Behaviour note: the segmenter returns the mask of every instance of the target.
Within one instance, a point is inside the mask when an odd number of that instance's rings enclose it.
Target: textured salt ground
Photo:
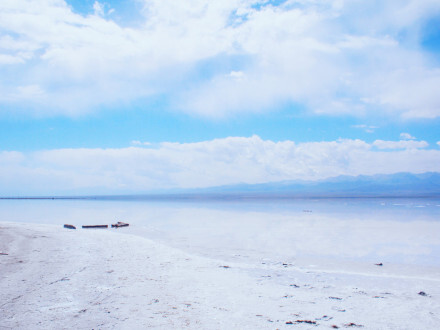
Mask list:
[[[233,263],[191,255],[135,235],[120,234],[112,230],[68,230],[56,226],[0,223],[0,252],[7,254],[0,255],[0,329],[136,329],[149,328],[172,329],[282,329],[347,328],[390,329],[435,329],[440,327],[440,280],[424,277],[388,276],[381,270],[370,274],[328,272],[298,267],[275,260],[256,263]],[[419,295],[420,290],[426,292],[427,296]]]

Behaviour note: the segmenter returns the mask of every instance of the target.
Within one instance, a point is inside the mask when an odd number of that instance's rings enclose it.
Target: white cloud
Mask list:
[[[15,64],[24,63],[24,60],[18,56],[16,56],[5,54],[0,54],[0,65],[5,64]]]
[[[104,6],[97,1],[95,1],[93,5],[93,7],[95,15],[100,16],[104,16]]]
[[[36,85],[27,85],[25,86],[18,86],[17,88],[17,92],[16,97],[22,99],[26,99],[37,100],[43,97],[44,97],[45,93],[40,86]]]
[[[378,89],[374,92],[377,97],[377,103],[391,111],[401,111],[403,118],[434,118],[440,116],[440,101],[436,96],[438,93],[438,87],[440,84],[440,68],[430,68],[423,67],[422,63],[409,63],[407,64],[417,66],[412,68],[402,69],[395,68],[395,70],[388,72],[385,78],[382,77],[382,82],[380,83],[377,77]]]
[[[428,147],[429,144],[425,141],[402,140],[400,141],[391,141],[377,140],[373,142],[373,146],[377,147],[379,149],[417,149],[424,148]]]
[[[117,149],[61,149],[22,153],[18,152],[0,152],[0,193],[4,195],[45,193],[50,194],[67,192],[96,193],[140,192],[150,189],[178,187],[202,187],[240,183],[258,183],[274,181],[302,179],[314,180],[341,175],[371,175],[379,173],[389,174],[399,172],[420,173],[430,171],[440,172],[440,151],[431,149],[425,150],[407,146],[402,150],[376,151],[377,142],[370,144],[360,140],[343,140],[323,142],[296,143],[292,141],[274,142],[254,136],[248,138],[242,137],[232,137],[194,143],[176,143],[164,142],[153,148],[140,146]],[[401,141],[395,143],[401,146],[401,142],[418,142],[416,141]]]
[[[25,159],[24,155],[20,152],[14,151],[0,151],[0,163],[3,164],[9,164],[7,165],[15,164],[19,164],[25,160]]]
[[[244,72],[242,71],[231,71],[228,76],[234,79],[238,80],[242,80],[245,76]]]
[[[107,106],[163,94],[176,101],[174,105],[184,111],[211,117],[219,117],[238,112],[268,111],[285,102],[301,103],[317,113],[346,113],[357,115],[378,111],[407,118],[420,117],[431,118],[440,116],[440,104],[436,87],[440,85],[440,69],[426,54],[419,50],[420,27],[426,19],[440,12],[440,2],[431,0],[347,2],[341,1],[287,1],[278,7],[255,0],[230,0],[220,1],[194,0],[177,3],[171,0],[151,0],[143,2],[144,23],[132,28],[122,27],[105,15],[115,11],[106,4],[95,1],[93,7],[96,14],[85,16],[77,15],[61,0],[30,1],[26,0],[4,0],[0,6],[0,66],[15,66],[0,78],[1,100],[13,100],[18,105],[28,104],[28,98],[18,99],[13,95],[19,86],[38,86],[47,93],[47,98],[31,109],[41,112],[76,114]],[[206,61],[212,61],[211,74],[200,80],[199,64],[206,65]],[[230,61],[231,65],[215,65],[225,60]],[[408,35],[403,43],[401,35]]]

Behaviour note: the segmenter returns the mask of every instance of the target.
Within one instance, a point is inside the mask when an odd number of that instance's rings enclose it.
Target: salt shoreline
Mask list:
[[[134,329],[154,327],[180,329],[252,329],[331,328],[360,327],[372,329],[432,329],[440,327],[440,283],[433,278],[411,277],[388,277],[384,274],[343,273],[335,270],[298,269],[294,264],[272,263],[245,264],[240,262],[232,263],[190,254],[135,235],[119,233],[113,230],[69,230],[58,226],[0,222],[0,251],[8,255],[0,255],[0,324],[2,328],[27,329]]]

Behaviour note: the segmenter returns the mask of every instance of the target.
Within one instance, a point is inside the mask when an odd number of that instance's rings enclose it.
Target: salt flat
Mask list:
[[[421,329],[434,329],[440,327],[440,279],[434,274],[408,275],[403,268],[388,272],[385,266],[364,265],[356,271],[338,271],[335,267],[327,269],[299,266],[277,260],[243,261],[228,261],[199,256],[135,235],[108,230],[68,230],[60,226],[1,222],[0,228],[0,276],[0,290],[1,294],[0,317],[1,328],[26,329],[138,329],[145,328],[178,329],[267,329],[316,328]]]

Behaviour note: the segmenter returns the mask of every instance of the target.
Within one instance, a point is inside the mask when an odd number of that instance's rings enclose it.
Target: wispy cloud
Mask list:
[[[408,133],[401,133],[400,136],[401,139],[406,140],[415,140],[416,138],[410,134]]]
[[[201,187],[240,183],[256,183],[285,180],[303,179],[314,180],[341,175],[371,175],[379,173],[389,174],[400,172],[420,173],[430,171],[440,172],[440,149],[426,149],[424,141],[377,141],[371,144],[358,140],[342,140],[323,142],[296,143],[292,141],[275,142],[252,135],[252,137],[232,137],[194,143],[160,143],[155,148],[143,147],[144,143],[136,142],[136,147],[116,149],[66,149],[44,150],[33,152],[0,152],[0,193],[4,195],[19,193],[24,194],[47,193],[52,194],[73,191],[92,193],[142,192],[151,189],[179,187]],[[375,149],[382,147],[393,150],[382,151]]]
[[[368,125],[362,124],[358,124],[360,125],[354,125],[351,127],[361,129],[368,133],[374,133],[378,126]]]
[[[143,24],[128,28],[117,24],[109,14],[114,10],[102,2],[94,1],[94,13],[84,16],[77,14],[62,0],[32,2],[24,0],[2,1],[0,8],[0,104],[14,105],[35,113],[75,115],[136,100],[142,100],[161,94],[169,99],[175,109],[208,117],[222,117],[237,113],[269,111],[286,102],[298,103],[317,113],[361,115],[377,112],[407,118],[421,117],[431,118],[440,116],[440,102],[437,94],[440,83],[440,69],[419,46],[422,23],[440,11],[440,2],[432,0],[347,2],[339,1],[286,1],[278,6],[256,0],[194,1],[177,3],[170,0],[143,1]],[[42,91],[46,97],[42,98],[40,93],[21,93],[20,88],[33,85],[34,91]]]
[[[136,146],[149,146],[152,144],[149,142],[142,142],[138,140],[133,140],[132,142],[131,140],[131,145]]]

